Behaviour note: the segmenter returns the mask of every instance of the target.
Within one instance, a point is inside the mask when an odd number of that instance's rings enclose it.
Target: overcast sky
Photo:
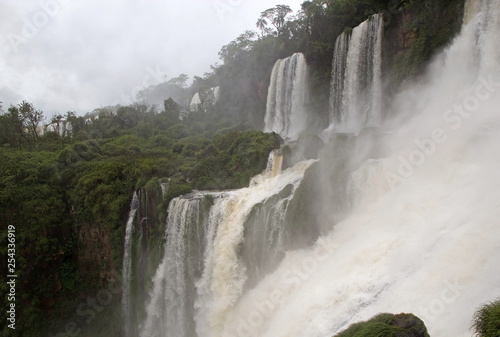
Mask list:
[[[296,13],[303,0],[184,0],[0,0],[0,97],[5,111],[11,105],[26,99],[42,110],[48,118],[57,113],[64,113],[69,110],[75,111],[80,115],[102,106],[130,103],[138,89],[159,83],[184,73],[190,76],[190,84],[193,75],[201,76],[210,70],[210,66],[219,61],[218,53],[221,48],[246,30],[256,30],[255,23],[261,11],[279,4],[288,4]]]

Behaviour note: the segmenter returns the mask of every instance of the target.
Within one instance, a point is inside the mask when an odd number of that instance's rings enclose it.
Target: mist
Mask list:
[[[162,83],[181,74],[186,74],[192,79],[194,75],[201,76],[211,70],[210,66],[220,62],[218,54],[220,48],[246,30],[255,30],[255,23],[261,12],[275,4],[263,1],[194,1],[182,2],[149,0],[139,1],[96,1],[74,2],[63,0],[25,1],[21,2],[8,0],[2,3],[0,31],[0,38],[3,46],[0,59],[0,68],[2,75],[0,82],[0,100],[4,107],[26,100],[43,110],[47,116],[68,111],[75,111],[81,115],[100,107],[119,104],[126,105],[136,101],[136,94],[142,89]],[[300,10],[300,1],[287,1],[294,11]]]
[[[382,127],[382,136],[357,137],[348,156],[340,153],[323,153],[322,160],[332,157],[350,167],[358,167],[350,175],[343,198],[349,200],[349,210],[343,219],[335,223],[330,214],[334,201],[327,192],[319,193],[314,202],[322,204],[319,222],[334,225],[328,233],[320,237],[312,248],[289,251],[277,270],[269,275],[254,289],[245,295],[226,324],[226,336],[331,336],[354,323],[367,320],[380,312],[412,312],[424,321],[431,336],[469,336],[473,313],[482,304],[500,296],[500,278],[496,270],[500,255],[498,240],[500,230],[495,219],[499,217],[498,173],[500,157],[494,150],[499,142],[500,68],[498,62],[499,51],[494,32],[498,32],[498,17],[482,13],[466,19],[467,24],[451,46],[436,57],[423,76],[409,84],[390,102],[389,109],[396,116]],[[323,179],[331,175],[332,167],[327,162],[322,168]],[[498,8],[498,2],[493,1],[490,8]],[[373,144],[377,144],[379,151],[372,152]]]
[[[475,311],[486,303],[500,298],[500,225],[500,153],[500,94],[500,0],[414,1],[407,2],[351,0],[305,2],[299,17],[279,5],[260,17],[259,32],[249,34],[261,12],[272,4],[220,0],[179,3],[143,0],[75,2],[48,0],[40,2],[6,3],[0,16],[5,48],[0,59],[2,112],[23,99],[31,102],[48,116],[74,109],[78,113],[52,119],[52,127],[38,128],[40,112],[29,103],[11,107],[0,120],[3,217],[11,231],[17,230],[20,262],[19,295],[26,291],[26,308],[19,309],[19,327],[35,335],[40,331],[59,336],[78,331],[87,336],[116,334],[147,337],[329,337],[381,313],[406,313],[412,317],[387,328],[405,334],[416,326],[422,336],[469,336]],[[21,322],[27,318],[41,325]],[[90,119],[82,115],[95,110]]]
[[[165,318],[178,318],[167,324],[158,321],[158,302],[164,300],[160,286],[153,289],[146,322],[141,331],[144,336],[177,329],[180,317],[167,313],[188,306],[182,299],[194,296],[194,318],[197,336],[331,336],[354,323],[368,319],[381,312],[412,312],[423,320],[432,336],[468,336],[473,314],[480,305],[500,296],[500,277],[496,270],[500,255],[498,218],[499,214],[500,156],[494,150],[499,142],[500,71],[496,38],[499,16],[487,15],[484,8],[478,9],[449,47],[436,56],[423,75],[408,83],[392,97],[385,97],[388,120],[377,129],[360,130],[359,135],[332,134],[330,126],[325,132],[329,137],[319,156],[319,164],[308,174],[318,178],[311,195],[304,196],[296,182],[308,175],[303,166],[313,164],[304,160],[275,176],[258,177],[249,188],[233,191],[215,201],[208,216],[208,242],[203,255],[204,267],[202,276],[183,297],[166,298]],[[301,241],[294,248],[274,242],[273,230],[286,232],[290,226],[292,238],[303,239],[309,230],[317,235],[313,246]],[[308,218],[281,220],[276,221],[276,214],[293,213],[293,206],[312,210]],[[271,90],[293,91],[293,75],[272,81]],[[282,203],[287,184],[293,184],[292,193],[308,206]],[[185,280],[163,284],[168,295],[185,289]],[[269,272],[261,272],[274,255],[274,248],[284,253]],[[156,277],[166,278],[166,262],[158,268]],[[261,261],[255,253],[262,245],[266,258]],[[484,7],[498,8],[498,0],[483,3]],[[193,201],[178,199],[178,204],[186,205]],[[181,261],[172,278],[185,266]],[[292,230],[298,226],[302,229],[301,236]],[[252,286],[244,287],[247,278],[252,281]],[[193,214],[173,210],[171,214]],[[279,82],[285,89],[273,89]],[[289,105],[284,97],[278,101]],[[173,228],[183,228],[179,222]]]

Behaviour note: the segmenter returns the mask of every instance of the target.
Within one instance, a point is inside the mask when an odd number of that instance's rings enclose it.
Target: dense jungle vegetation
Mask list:
[[[189,192],[193,189],[219,189],[238,188],[248,185],[250,177],[260,172],[266,165],[269,152],[281,144],[276,135],[248,129],[245,125],[222,120],[213,122],[210,114],[200,115],[192,114],[180,121],[180,106],[168,98],[162,111],[158,112],[143,105],[121,107],[114,113],[106,109],[99,110],[93,121],[85,123],[84,118],[68,114],[74,128],[65,135],[50,131],[41,136],[23,129],[18,133],[7,124],[17,122],[27,126],[34,114],[44,115],[27,102],[9,108],[2,118],[5,127],[12,131],[4,141],[8,141],[0,153],[0,213],[2,224],[16,226],[18,285],[18,292],[24,297],[19,303],[23,310],[19,328],[37,335],[46,321],[43,317],[61,315],[53,310],[58,307],[64,311],[64,304],[56,301],[62,298],[71,299],[101,283],[100,270],[120,270],[125,222],[132,192],[144,186],[153,192],[159,188],[160,178],[169,183],[168,199]],[[104,228],[110,235],[112,258],[97,266],[81,266],[83,249],[80,231],[86,224]],[[6,249],[6,236],[2,236],[2,249]]]

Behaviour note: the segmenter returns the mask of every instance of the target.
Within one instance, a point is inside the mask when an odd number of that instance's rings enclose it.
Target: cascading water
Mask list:
[[[265,234],[271,241],[284,235],[283,220],[287,209],[286,204],[290,199],[312,161],[301,162],[293,167],[281,172],[281,154],[277,151],[273,151],[270,156],[268,167],[262,174],[254,178],[250,187],[234,191],[220,192],[200,192],[171,200],[169,208],[166,235],[165,254],[153,280],[153,285],[146,311],[146,320],[140,328],[140,336],[215,336],[220,334],[231,310],[244,290],[248,278],[255,282],[259,277],[256,271],[260,268],[257,264],[263,260],[260,256],[257,260],[254,253],[248,246],[247,237],[255,234],[256,226],[260,226]],[[276,264],[279,255],[276,249],[284,249],[279,244],[274,251]],[[274,218],[271,223],[260,223],[269,218]]]
[[[282,167],[282,163],[283,157],[281,153],[281,149],[277,150],[273,150],[270,155],[269,158],[266,170],[269,174],[271,178],[276,176],[281,173]]]
[[[275,132],[285,139],[296,140],[301,132],[305,129],[307,116],[306,113],[306,105],[309,97],[308,90],[308,70],[304,55],[301,53],[297,53],[287,58],[276,61],[272,71],[268,93],[265,120],[265,132]]]
[[[130,206],[130,210],[128,220],[126,226],[124,245],[124,250],[122,272],[122,307],[125,324],[125,336],[131,336],[129,323],[131,322],[131,302],[130,285],[132,273],[132,260],[131,256],[132,246],[132,237],[134,220],[139,204],[138,194],[135,191]]]
[[[381,14],[376,14],[353,29],[351,33],[344,32],[336,40],[332,66],[332,75],[330,89],[330,127],[334,132],[358,134],[361,128],[379,126],[381,121],[382,96],[381,79],[383,18]]]
[[[160,186],[162,195],[163,197],[166,193],[168,189],[169,183],[170,182],[165,182],[167,183],[160,183]]]
[[[281,173],[283,156],[282,157],[281,149],[276,149],[271,151],[269,155],[267,163],[266,168],[262,173],[251,178],[250,182],[250,186],[261,184],[267,179],[275,177]]]
[[[174,199],[170,204],[164,258],[155,275],[145,321],[140,328],[140,336],[258,337],[330,337],[355,322],[368,319],[379,312],[412,312],[423,319],[432,336],[467,336],[473,313],[479,305],[499,297],[500,225],[500,154],[495,150],[500,142],[500,52],[498,44],[500,28],[500,0],[467,1],[466,24],[451,46],[431,65],[425,85],[416,86],[398,95],[390,107],[405,121],[382,141],[390,154],[386,158],[366,160],[351,176],[347,189],[352,209],[331,232],[318,239],[312,248],[290,251],[284,244],[283,214],[310,162],[304,162],[275,175],[279,153],[274,153],[266,172],[254,178],[250,187],[235,191],[194,194]],[[353,73],[346,72],[342,88],[354,88],[341,98],[343,102],[356,102],[354,92],[364,99],[368,96],[347,80]],[[350,131],[350,117],[341,113],[334,130]],[[273,70],[271,85],[277,87],[280,65]],[[362,113],[359,128],[376,119]],[[331,203],[319,195],[310,202]],[[266,127],[275,118],[266,115]],[[353,32],[348,48],[356,37]],[[367,148],[362,142],[357,148]]]
[[[348,189],[353,207],[350,215],[338,224],[330,234],[320,238],[313,248],[287,252],[278,269],[269,275],[239,301],[221,336],[286,336],[329,337],[355,322],[368,319],[380,312],[412,312],[423,319],[431,336],[468,336],[471,319],[478,306],[500,297],[500,275],[497,267],[500,260],[500,227],[497,222],[500,217],[500,154],[495,150],[500,142],[500,48],[498,44],[500,28],[500,0],[482,0],[467,8],[476,8],[454,42],[432,66],[426,84],[413,87],[396,98],[392,108],[407,120],[397,131],[387,136],[385,145],[393,152],[389,157],[365,162],[352,174]]]
[[[204,244],[205,246],[207,212],[204,206],[205,195],[199,194],[174,199],[169,206],[166,233],[165,253],[154,277],[150,301],[146,309],[147,317],[144,325],[141,330],[140,336],[166,336],[167,334],[177,336],[194,336],[194,307],[195,281],[199,277],[202,270]],[[224,194],[217,194],[215,198],[222,198]]]
[[[220,97],[220,87],[220,86],[202,89],[195,93],[190,102],[189,106],[190,110],[194,110],[194,111],[198,110],[206,112],[209,107],[214,105],[218,101]]]
[[[347,63],[348,50],[350,38],[350,34],[345,32],[338,36],[335,43],[333,60],[332,63],[332,73],[330,87],[330,116],[331,122],[335,125],[341,125],[343,117],[342,109],[343,109],[344,88]]]

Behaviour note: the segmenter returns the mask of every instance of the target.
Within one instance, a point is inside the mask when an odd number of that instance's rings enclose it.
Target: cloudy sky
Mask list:
[[[182,73],[201,76],[210,70],[210,66],[219,61],[218,54],[220,48],[248,29],[255,30],[255,24],[260,12],[277,4],[287,4],[296,12],[303,0],[144,0],[0,0],[0,96],[4,109],[23,100],[27,100],[43,110],[47,117],[70,110],[83,114],[101,106],[130,103],[138,89],[167,80]]]

